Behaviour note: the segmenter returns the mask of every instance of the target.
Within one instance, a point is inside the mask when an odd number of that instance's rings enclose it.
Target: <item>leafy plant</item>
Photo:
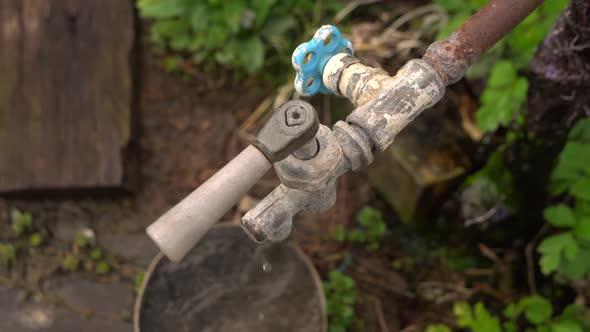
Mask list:
[[[74,244],[79,248],[89,248],[94,247],[95,243],[96,245],[96,240],[92,231],[88,230],[84,230],[79,232],[75,235],[74,242]]]
[[[363,323],[354,315],[354,306],[358,300],[358,292],[354,280],[336,269],[329,272],[329,280],[323,283],[323,287],[327,302],[327,311],[329,319],[329,332],[344,332],[354,325],[358,325]]]
[[[426,328],[424,332],[452,332],[452,330],[447,326],[443,324],[432,324],[434,325],[430,325]]]
[[[274,62],[287,64],[296,45],[297,38],[305,25],[311,18],[317,21],[320,17],[332,14],[342,6],[337,0],[314,1],[310,0],[240,0],[232,1],[210,0],[138,0],[137,6],[142,17],[153,19],[151,30],[151,41],[160,48],[167,48],[174,52],[175,56],[166,61],[167,67],[174,68],[179,64],[180,57],[188,58],[197,63],[204,62],[217,65],[231,66],[240,71],[251,73],[257,72],[264,68],[265,61],[270,64],[270,58],[279,57]]]
[[[64,260],[62,263],[62,267],[67,271],[71,272],[75,272],[78,270],[80,263],[80,258],[74,255],[68,255]]]
[[[499,319],[490,314],[485,307],[480,301],[472,308],[470,304],[466,302],[454,303],[453,312],[457,319],[457,325],[463,328],[467,328],[474,332],[501,332],[501,328]]]
[[[103,254],[102,249],[98,248],[94,248],[90,253],[90,258],[95,261],[99,260],[103,258]]]
[[[574,332],[587,330],[590,322],[586,316],[585,310],[579,306],[573,305],[567,306],[559,316],[553,317],[554,310],[550,301],[537,295],[522,298],[516,303],[511,304],[506,307],[504,311],[504,316],[508,318],[508,321],[504,322],[504,330],[508,332],[514,332],[519,331],[517,321],[520,316],[524,316],[527,324],[534,327],[533,331],[556,331],[554,332],[567,331]]]
[[[518,75],[518,71],[526,67],[533,56],[537,48],[569,1],[565,0],[550,0],[545,2],[502,40],[476,64],[471,68],[468,74],[471,78],[483,78],[490,73],[486,88],[480,97],[480,108],[476,115],[476,121],[479,128],[485,131],[493,131],[502,126],[507,127],[514,119],[518,120],[527,99],[528,81],[525,77]],[[469,18],[474,12],[488,2],[484,0],[435,0],[435,2],[449,13],[450,18],[448,24],[440,29],[438,39],[445,38]]]
[[[348,241],[355,243],[360,243],[365,245],[366,250],[370,251],[374,251],[378,249],[380,244],[380,240],[384,237],[387,229],[382,214],[379,210],[370,207],[366,207],[361,210],[357,216],[357,220],[360,225],[360,229],[351,230],[348,236]]]
[[[559,156],[557,164],[552,173],[550,183],[550,191],[555,195],[567,194],[573,198],[575,203],[573,209],[564,203],[548,207],[544,211],[544,217],[551,225],[563,231],[545,238],[540,244],[538,250],[541,255],[540,264],[542,272],[547,275],[556,272],[572,279],[577,279],[590,276],[590,210],[587,206],[590,206],[590,119],[585,119],[577,122],[573,129],[569,132],[567,143]]]
[[[37,232],[34,232],[29,238],[29,245],[34,248],[39,247],[43,244],[44,239],[41,233]]]
[[[101,261],[97,263],[95,268],[95,272],[100,275],[105,275],[111,272],[111,265],[106,261]]]
[[[481,105],[476,114],[476,121],[480,129],[487,131],[494,131],[500,126],[508,126],[525,104],[527,99],[528,85],[528,80],[518,75],[517,70],[513,62],[507,60],[498,61],[492,68],[486,87],[480,98]]]
[[[12,228],[13,231],[16,236],[20,236],[25,234],[33,230],[32,215],[26,212],[22,212],[17,209],[13,209],[11,212]]]
[[[7,243],[0,243],[0,262],[3,267],[8,268],[13,265],[16,261],[16,251],[15,247],[11,244]]]
[[[454,304],[453,311],[456,317],[457,326],[473,332],[515,332],[519,331],[556,332],[578,332],[587,331],[590,326],[590,319],[586,316],[587,312],[584,308],[574,305],[570,305],[565,308],[559,316],[554,316],[554,309],[550,301],[538,295],[522,297],[518,302],[510,304],[505,308],[503,314],[505,318],[504,320],[490,313],[483,303],[479,302],[473,306],[466,302],[459,302]],[[428,326],[425,332],[446,332],[451,330],[446,326],[440,324]],[[524,320],[519,320],[522,316]],[[526,325],[526,329],[522,328]]]
[[[336,226],[331,232],[332,239],[342,242],[343,241],[347,241],[354,243],[364,244],[367,251],[374,251],[378,249],[382,238],[383,238],[386,232],[387,228],[386,224],[380,211],[370,207],[364,207],[357,216],[359,228],[347,232],[341,225]]]
[[[136,293],[139,292],[140,288],[141,288],[143,281],[145,277],[145,272],[141,271],[137,273],[134,280],[134,289]]]

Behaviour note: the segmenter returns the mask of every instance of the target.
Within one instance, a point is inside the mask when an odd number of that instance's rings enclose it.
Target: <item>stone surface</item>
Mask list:
[[[86,310],[105,313],[111,313],[116,315],[129,313],[134,304],[134,292],[131,284],[126,284],[118,282],[108,283],[97,282],[92,280],[87,279],[80,275],[75,274],[73,275],[63,276],[52,279],[49,289],[60,297],[70,305]]]
[[[88,332],[131,332],[133,329],[131,323],[115,317],[109,317],[96,315],[92,315],[85,317],[79,313],[66,308],[60,305],[55,305],[40,301],[28,300],[24,302],[19,301],[19,291],[0,286],[0,310],[1,314],[0,325],[0,332],[77,332],[81,331]],[[111,296],[115,294],[110,293]]]
[[[152,240],[147,235],[145,232],[131,234],[123,233],[103,233],[98,236],[98,245],[109,251],[123,257],[128,261],[147,267],[151,260],[158,254],[159,250]]]

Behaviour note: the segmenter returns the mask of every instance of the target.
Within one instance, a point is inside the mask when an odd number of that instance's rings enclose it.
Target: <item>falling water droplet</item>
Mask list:
[[[272,265],[270,263],[266,262],[264,264],[263,262],[262,268],[264,272],[270,273],[272,270]]]
[[[259,320],[262,320],[260,321],[264,320],[265,316],[263,312],[260,312],[258,316]]]

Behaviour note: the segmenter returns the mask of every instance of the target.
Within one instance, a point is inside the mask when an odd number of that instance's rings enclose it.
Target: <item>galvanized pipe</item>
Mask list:
[[[433,43],[428,49],[422,59],[432,66],[447,85],[453,84],[463,77],[468,67],[482,54],[493,46],[520,23],[533,11],[542,4],[544,0],[491,0],[458,29],[446,39]]]

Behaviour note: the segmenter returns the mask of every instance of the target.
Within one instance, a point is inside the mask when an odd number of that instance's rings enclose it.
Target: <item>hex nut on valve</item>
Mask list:
[[[292,100],[279,107],[261,130],[253,143],[271,162],[275,163],[285,158],[314,138],[319,128],[319,121],[315,110],[311,104],[301,100]]]
[[[305,123],[306,122],[306,118],[304,116],[306,111],[301,106],[297,105],[287,109],[285,113],[286,117],[286,123],[288,127],[298,126]]]

